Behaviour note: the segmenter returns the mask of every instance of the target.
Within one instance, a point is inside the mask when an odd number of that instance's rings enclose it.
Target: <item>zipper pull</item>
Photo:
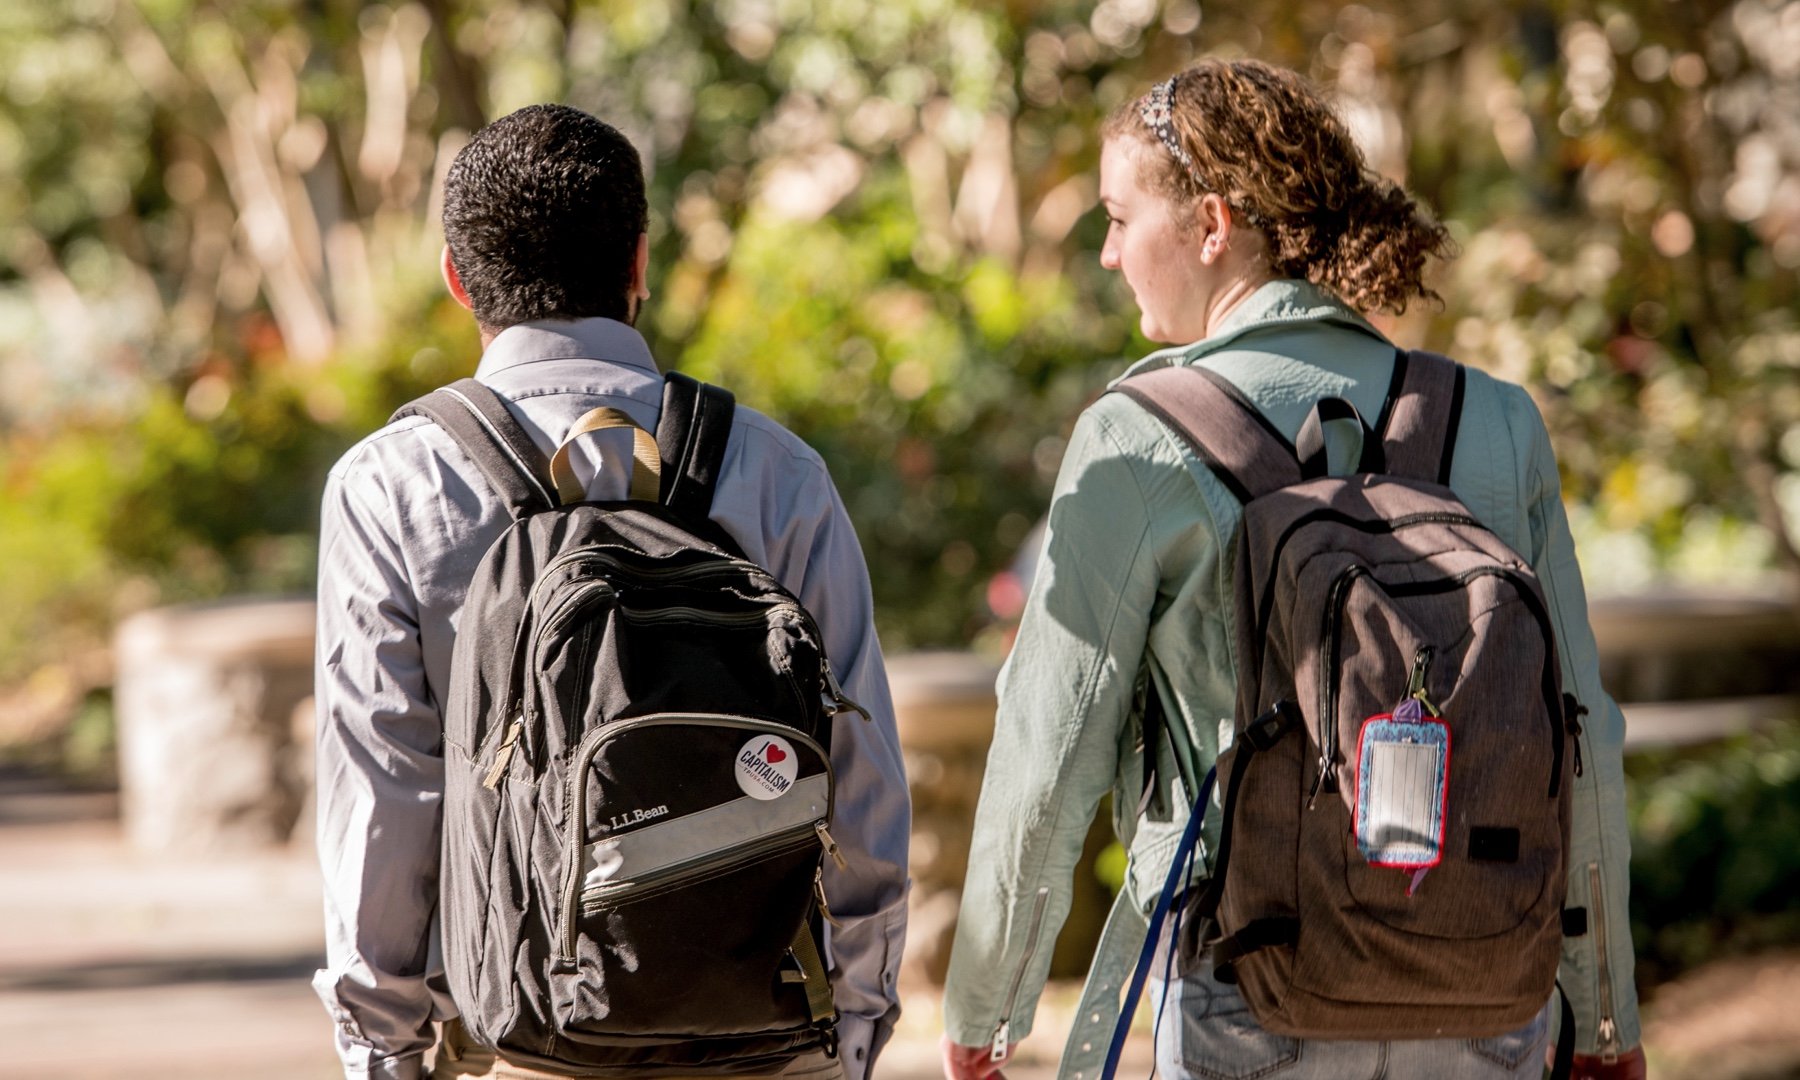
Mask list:
[[[1584,776],[1584,766],[1581,748],[1581,739],[1584,729],[1580,718],[1588,713],[1587,708],[1576,701],[1572,694],[1565,693],[1563,697],[1566,719],[1567,732],[1572,740],[1573,756],[1573,774],[1577,777]]]
[[[1314,807],[1331,767],[1331,761],[1329,753],[1322,751],[1319,758],[1319,767],[1310,791],[1307,806],[1309,811]]]
[[[1006,1060],[1009,1050],[1010,1021],[1002,1020],[995,1029],[990,1051],[990,1062],[1001,1063]]]
[[[1618,1035],[1615,1020],[1610,1016],[1605,1016],[1600,1019],[1597,1029],[1597,1037],[1603,1063],[1610,1065],[1618,1061]]]
[[[827,658],[821,656],[822,672],[829,695],[826,700],[827,711],[833,715],[846,709],[859,713],[865,722],[872,721],[872,716],[867,709],[849,698],[838,681]]]
[[[837,843],[830,835],[826,821],[822,819],[814,822],[814,828],[826,853],[832,858],[840,870],[848,869],[848,864]]]
[[[484,778],[483,787],[490,790],[496,789],[504,776],[517,747],[524,725],[523,717],[514,720],[507,731],[499,748],[492,766]]]
[[[831,911],[825,894],[822,877],[822,867],[815,867],[814,890],[823,918],[832,926],[841,929],[843,924],[835,918]]]
[[[1436,718],[1442,715],[1429,699],[1426,688],[1426,683],[1430,666],[1435,656],[1435,647],[1426,644],[1417,650],[1409,680],[1407,696],[1418,701],[1427,715]]]

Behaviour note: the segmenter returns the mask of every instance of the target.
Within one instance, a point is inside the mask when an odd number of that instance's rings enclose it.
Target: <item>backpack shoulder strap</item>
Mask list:
[[[1129,379],[1117,388],[1179,435],[1241,503],[1301,481],[1302,475],[1294,447],[1236,386],[1214,371],[1193,364],[1158,369]]]
[[[473,378],[465,378],[413,401],[395,412],[389,422],[417,414],[428,418],[449,434],[473,461],[515,519],[559,505],[549,480],[546,458],[495,393]]]
[[[1428,352],[1398,350],[1389,394],[1375,432],[1384,445],[1388,473],[1448,486],[1465,391],[1466,369],[1449,358]]]
[[[708,519],[735,413],[735,397],[723,388],[700,382],[677,371],[665,374],[662,408],[655,435],[662,462],[660,501],[682,517],[695,521]]]

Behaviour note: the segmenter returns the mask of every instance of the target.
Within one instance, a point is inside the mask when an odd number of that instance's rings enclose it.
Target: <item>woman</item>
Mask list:
[[[1151,739],[1158,777],[1201,777],[1230,738],[1234,700],[1228,567],[1239,502],[1181,440],[1126,394],[1106,394],[1077,422],[1054,494],[1044,556],[1001,686],[999,714],[977,821],[946,995],[945,1070],[952,1080],[979,1080],[997,1072],[1030,1028],[1089,817],[1110,789],[1116,827],[1131,855],[1126,889],[1104,936],[1063,1062],[1063,1076],[1091,1080],[1103,1058],[1120,993],[1194,794],[1177,783],[1142,800],[1141,712],[1149,694],[1161,703],[1173,739]],[[1381,413],[1397,351],[1363,316],[1435,297],[1422,278],[1428,259],[1448,252],[1447,232],[1395,185],[1369,172],[1341,120],[1303,78],[1258,62],[1206,60],[1114,114],[1103,130],[1101,200],[1111,221],[1101,265],[1121,273],[1137,300],[1145,337],[1178,346],[1146,357],[1127,376],[1170,365],[1199,365],[1225,378],[1290,442],[1321,397],[1345,397],[1366,417]],[[1591,930],[1566,939],[1560,978],[1577,1015],[1578,1076],[1643,1076],[1625,906],[1627,843],[1622,809],[1621,714],[1599,686],[1596,655],[1545,428],[1523,390],[1469,371],[1449,485],[1487,527],[1530,561],[1548,595],[1560,645],[1563,685],[1593,709],[1581,745],[1588,763],[1575,788],[1571,867],[1568,907],[1590,911]],[[1537,1077],[1547,1044],[1551,1005],[1522,1029],[1490,1040],[1293,1040],[1260,1029],[1237,991],[1199,962],[1151,985],[1159,1016],[1155,1053],[1163,1077]],[[1165,940],[1151,971],[1170,971]]]

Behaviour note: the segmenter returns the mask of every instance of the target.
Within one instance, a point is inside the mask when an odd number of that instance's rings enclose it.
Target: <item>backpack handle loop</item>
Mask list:
[[[550,471],[562,504],[567,505],[585,500],[585,487],[575,475],[570,460],[570,450],[576,439],[597,431],[628,427],[633,433],[633,464],[629,498],[635,501],[658,502],[660,490],[661,457],[654,437],[627,414],[615,408],[604,407],[591,410],[577,420],[551,459]]]
[[[1299,460],[1303,479],[1312,480],[1330,475],[1329,451],[1325,437],[1326,424],[1354,422],[1357,437],[1356,454],[1358,463],[1354,471],[1360,473],[1380,473],[1386,471],[1385,455],[1381,441],[1349,401],[1338,397],[1328,397],[1320,400],[1308,414],[1296,439],[1295,450]]]

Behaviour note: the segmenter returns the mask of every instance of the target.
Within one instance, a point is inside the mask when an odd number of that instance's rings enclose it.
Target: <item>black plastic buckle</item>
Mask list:
[[[1301,723],[1302,718],[1297,706],[1290,701],[1283,699],[1276,702],[1273,706],[1244,729],[1244,736],[1257,751],[1269,750],[1291,731]]]

